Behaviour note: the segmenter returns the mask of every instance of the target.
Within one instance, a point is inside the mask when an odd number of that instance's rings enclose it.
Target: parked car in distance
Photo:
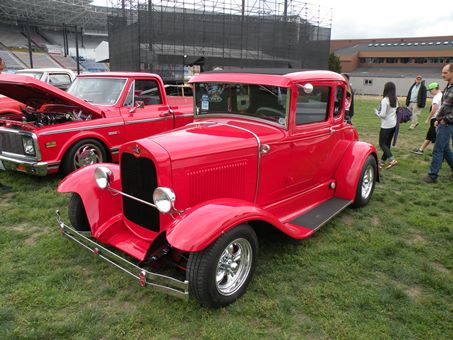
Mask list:
[[[72,83],[75,79],[76,75],[73,71],[69,69],[55,68],[38,68],[34,69],[25,69],[16,71],[16,75],[25,75],[30,76],[63,90],[67,90]]]
[[[18,70],[15,74],[29,76],[42,81],[52,85],[63,90],[67,90],[67,89],[74,80],[76,76],[74,72],[68,69],[50,68],[42,68],[38,69],[28,69]],[[24,104],[12,99],[2,95],[0,95],[0,115],[4,113],[16,113],[20,115],[26,104]]]
[[[26,109],[0,112],[0,137],[1,149],[0,160],[3,168],[38,175],[46,175],[60,171],[67,174],[83,166],[100,162],[116,162],[118,158],[118,150],[120,145],[126,142],[172,129],[187,124],[193,120],[193,105],[173,105],[172,99],[166,96],[162,80],[157,74],[141,73],[106,72],[79,75],[66,92],[29,76],[0,74],[0,93],[8,97],[25,104]]]
[[[216,308],[231,304],[244,293],[252,278],[257,262],[258,243],[257,232],[267,225],[295,239],[310,237],[324,224],[348,206],[363,207],[370,201],[378,177],[377,152],[373,145],[359,141],[355,128],[344,121],[344,110],[346,82],[339,74],[326,71],[305,71],[280,75],[241,73],[207,73],[196,76],[190,81],[194,89],[195,121],[176,130],[123,144],[119,152],[119,164],[100,164],[86,167],[64,178],[57,191],[71,193],[68,212],[72,227],[64,223],[57,211],[57,219],[62,233],[114,263],[139,280],[141,285],[153,287],[184,298],[190,295],[206,306]],[[181,270],[181,277],[164,275],[156,270],[161,264],[169,264]],[[111,252],[104,245],[108,245],[133,258],[135,262]]]

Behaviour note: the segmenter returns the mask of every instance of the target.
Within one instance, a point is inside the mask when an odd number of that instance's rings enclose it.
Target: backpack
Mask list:
[[[412,117],[412,113],[409,108],[405,107],[397,107],[396,111],[397,121],[399,123],[405,123],[411,121]]]

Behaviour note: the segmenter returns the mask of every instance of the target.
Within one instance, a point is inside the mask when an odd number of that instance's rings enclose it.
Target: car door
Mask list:
[[[262,155],[261,160],[259,195],[258,203],[265,205],[271,205],[275,202],[290,199],[302,193],[307,192],[332,178],[333,174],[342,155],[342,126],[344,125],[342,113],[344,91],[337,95],[336,88],[332,83],[312,82],[314,87],[312,93],[305,93],[300,87],[292,99],[293,103],[290,117],[289,128],[287,136],[274,145],[270,145],[270,152]],[[333,195],[333,191],[322,191],[325,193]],[[322,200],[322,197],[317,197],[317,200]]]
[[[125,123],[125,129],[128,140],[135,140],[165,131],[171,130],[174,126],[174,121],[173,114],[169,109],[168,105],[163,101],[163,89],[161,89],[157,80],[153,79],[135,79],[130,85],[129,92],[121,109],[121,113]]]
[[[313,83],[313,91],[310,93],[305,93],[300,87],[298,94],[296,107],[296,111],[294,116],[294,128],[288,142],[290,143],[291,154],[289,171],[292,182],[288,187],[289,192],[296,194],[307,190],[332,178],[333,174],[342,155],[338,150],[341,139],[340,127],[344,123],[338,118],[342,109],[339,105],[343,103],[343,98],[339,99],[337,97],[336,88],[330,83],[321,83]]]

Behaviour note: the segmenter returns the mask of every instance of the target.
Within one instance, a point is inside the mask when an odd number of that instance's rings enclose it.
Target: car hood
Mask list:
[[[62,90],[31,77],[27,76],[4,74],[0,74],[0,94],[16,100],[34,108],[39,109],[42,105],[49,104],[59,104],[79,107],[86,112],[98,117],[103,117],[104,113],[100,108],[69,94]]]
[[[191,159],[208,154],[215,154],[247,148],[253,147],[258,149],[258,143],[261,143],[270,137],[276,135],[276,129],[272,127],[267,127],[262,124],[249,124],[238,121],[226,120],[204,121],[198,121],[187,125],[181,128],[165,133],[149,137],[155,142],[162,146],[169,153],[171,160],[186,159]],[[281,134],[277,133],[280,137]]]

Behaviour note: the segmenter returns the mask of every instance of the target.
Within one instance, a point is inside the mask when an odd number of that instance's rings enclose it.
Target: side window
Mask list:
[[[131,107],[134,106],[134,83],[132,83],[129,90],[125,100],[123,106],[127,107]]]
[[[153,80],[135,80],[134,98],[134,102],[138,101],[142,101],[146,107],[148,105],[153,105],[162,104],[162,99],[157,81]]]
[[[68,88],[71,83],[71,79],[70,79],[69,75],[65,74],[49,74],[49,76],[48,83],[52,85],[59,88]]]
[[[336,87],[336,92],[334,106],[334,117],[338,117],[342,111],[343,107],[343,103],[344,91],[345,93],[344,88],[340,87]]]
[[[329,107],[329,101],[331,88],[327,86],[315,86],[312,92],[308,94],[301,89],[300,88],[297,101],[296,116],[296,125],[301,125],[318,122],[326,121],[328,117]]]

